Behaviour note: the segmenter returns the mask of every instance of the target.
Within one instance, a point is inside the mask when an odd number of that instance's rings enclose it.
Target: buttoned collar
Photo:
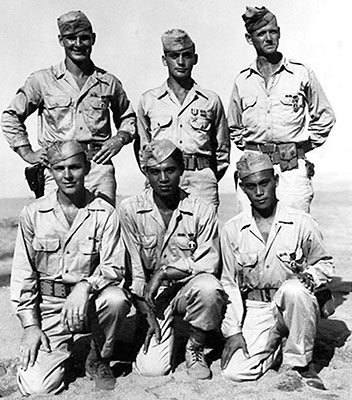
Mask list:
[[[285,70],[290,73],[294,73],[290,62],[287,58],[283,56],[280,63],[278,68],[275,72],[275,73],[279,73],[283,70]],[[246,73],[245,76],[246,79],[250,77],[252,73],[255,73],[260,75],[260,73],[257,66],[257,59],[255,59],[248,67],[241,71],[241,73]]]
[[[293,224],[294,222],[290,213],[288,212],[286,207],[279,201],[278,200],[275,216],[273,223],[275,225],[280,225]],[[240,231],[243,231],[245,229],[252,228],[257,225],[256,224],[255,220],[252,213],[250,212],[244,212],[242,216],[241,226],[240,227]]]
[[[160,100],[167,95],[170,95],[172,92],[167,83],[167,81],[166,80],[160,88],[157,94],[157,99]],[[194,81],[193,80],[193,85],[189,92],[190,93],[194,92],[194,95],[197,95],[203,97],[208,100],[208,97],[202,88]]]
[[[62,62],[56,65],[51,67],[54,74],[57,79],[60,79],[64,77],[66,73],[70,73],[69,72],[64,61],[62,61]],[[104,83],[108,84],[108,80],[106,78],[106,71],[98,67],[96,67],[93,63],[94,69],[93,74],[90,76],[103,83]]]
[[[146,190],[141,199],[137,207],[137,213],[143,213],[152,212],[157,207],[154,201],[153,196],[153,191],[151,188]],[[189,197],[189,196],[186,192],[182,191],[182,198],[176,210],[179,212],[193,215],[193,201]]]
[[[59,203],[57,197],[57,190],[54,191],[48,195],[40,199],[41,204],[39,206],[39,212],[43,213],[52,211],[59,206]],[[100,204],[100,200],[87,190],[86,189],[86,194],[88,199],[88,203],[85,208],[90,211],[105,211],[104,207]]]

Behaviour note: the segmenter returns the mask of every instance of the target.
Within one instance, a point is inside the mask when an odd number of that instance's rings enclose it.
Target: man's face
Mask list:
[[[59,188],[62,192],[68,196],[74,195],[78,193],[84,189],[84,179],[90,168],[89,162],[87,162],[86,158],[83,153],[73,156],[51,166],[51,170],[54,178]]]
[[[278,181],[278,177],[274,175],[273,170],[265,170],[250,175],[242,180],[240,184],[242,189],[249,199],[252,206],[255,210],[262,211],[269,210],[275,206],[277,200],[276,197],[276,189]]]
[[[246,38],[249,44],[253,45],[255,48],[258,56],[262,55],[265,56],[271,55],[276,53],[279,45],[280,33],[280,29],[277,25],[277,22],[274,20],[265,26],[257,30],[250,34],[246,33]]]
[[[64,48],[66,57],[76,64],[89,60],[96,37],[94,33],[89,30],[85,30],[71,35],[59,36],[60,43]]]
[[[193,66],[197,64],[198,56],[195,52],[193,47],[191,48],[182,50],[174,51],[166,51],[162,58],[163,64],[168,67],[169,76],[175,79],[181,79],[190,78],[192,72]]]
[[[182,175],[182,171],[180,167],[176,161],[171,157],[170,157],[163,162],[157,165],[152,167],[148,167],[146,172],[151,186],[155,194],[161,198],[173,196],[177,194],[181,175]]]

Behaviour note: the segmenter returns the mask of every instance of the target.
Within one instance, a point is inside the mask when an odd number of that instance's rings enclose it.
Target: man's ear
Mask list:
[[[162,56],[162,64],[165,66],[167,66],[166,58],[164,54]]]
[[[244,186],[240,180],[239,184],[238,184],[242,191],[244,192]]]
[[[251,35],[249,33],[245,33],[245,37],[247,41],[250,45],[253,45],[253,43]]]
[[[94,31],[92,34],[92,45],[94,45],[96,41],[96,34]]]
[[[279,175],[277,174],[274,175],[276,187],[278,186],[279,182]]]
[[[194,64],[195,66],[198,62],[198,54],[196,54],[198,53],[194,54]]]
[[[63,40],[63,38],[59,33],[58,38],[59,42],[62,47],[64,47]]]

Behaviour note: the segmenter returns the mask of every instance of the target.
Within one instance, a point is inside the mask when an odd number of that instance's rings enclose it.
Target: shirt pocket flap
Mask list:
[[[244,97],[242,100],[242,107],[243,111],[244,111],[249,108],[255,106],[257,102],[257,96],[253,96],[249,97]]]
[[[99,240],[95,238],[92,239],[86,240],[80,240],[79,243],[79,248],[80,252],[86,255],[98,254],[99,242]]]
[[[60,247],[60,240],[57,238],[41,238],[35,237],[33,240],[32,245],[35,251],[48,252],[56,252]]]
[[[148,249],[155,247],[157,243],[157,236],[155,235],[139,235],[139,240],[140,244],[143,248]]]
[[[211,125],[211,121],[209,119],[205,118],[196,117],[192,117],[189,122],[192,127],[193,128],[197,130],[209,130]]]
[[[160,116],[156,117],[154,121],[155,127],[156,128],[164,128],[169,127],[172,123],[173,118],[172,117],[171,115],[163,115],[165,116]]]
[[[48,96],[46,99],[46,105],[48,109],[61,108],[66,108],[70,106],[72,101],[70,97],[66,96]]]
[[[295,272],[298,272],[305,268],[305,258],[301,248],[295,249],[291,249],[287,248],[285,249],[277,250],[276,255],[279,260],[286,266],[290,269]]]
[[[92,97],[89,99],[89,103],[93,109],[99,110],[103,110],[107,109],[107,104],[105,100],[101,98],[97,97]]]
[[[181,250],[185,251],[189,251],[190,249],[190,240],[186,237],[175,237],[175,239],[174,239],[176,244]]]
[[[239,265],[243,267],[244,268],[253,268],[257,265],[258,261],[258,254],[256,253],[242,253],[238,255],[236,255],[236,259]]]

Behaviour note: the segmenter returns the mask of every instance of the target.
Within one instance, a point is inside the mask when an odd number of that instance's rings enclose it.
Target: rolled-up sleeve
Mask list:
[[[237,280],[237,272],[238,268],[235,256],[235,250],[237,246],[229,229],[226,226],[221,233],[221,247],[223,270],[222,268],[221,282],[225,291],[229,298],[225,316],[222,325],[221,329],[224,336],[226,338],[242,331],[243,307],[242,299]]]

